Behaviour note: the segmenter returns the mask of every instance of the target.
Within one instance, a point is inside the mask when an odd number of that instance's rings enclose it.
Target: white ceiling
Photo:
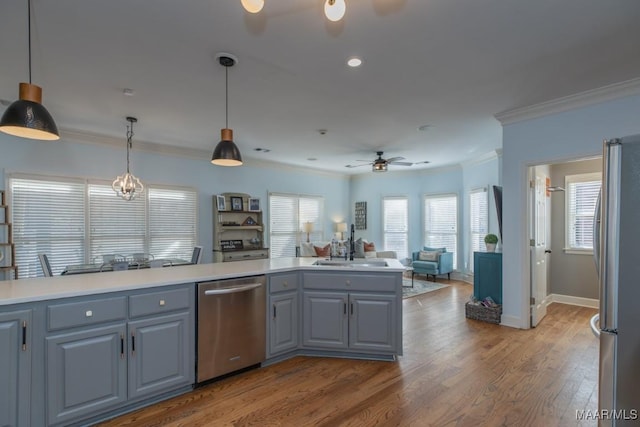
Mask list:
[[[43,102],[63,131],[79,131],[125,140],[126,116],[136,116],[135,140],[202,150],[209,157],[225,124],[224,68],[213,59],[217,52],[231,52],[240,59],[229,71],[229,124],[245,159],[261,159],[349,174],[369,172],[370,167],[345,168],[359,160],[374,159],[376,150],[383,150],[386,157],[404,156],[409,162],[431,161],[430,165],[390,166],[390,170],[446,166],[476,158],[501,147],[501,128],[494,114],[640,77],[640,0],[347,0],[347,14],[340,23],[329,23],[322,14],[323,0],[267,0],[260,15],[246,13],[238,0],[32,0],[33,82],[43,87]],[[15,100],[19,82],[28,80],[26,0],[2,0],[0,18],[0,99]],[[354,55],[364,59],[359,69],[346,67],[346,59]],[[136,91],[133,97],[123,96],[124,87]],[[431,125],[426,132],[417,131],[420,125]],[[271,149],[268,153],[253,151],[257,147]]]

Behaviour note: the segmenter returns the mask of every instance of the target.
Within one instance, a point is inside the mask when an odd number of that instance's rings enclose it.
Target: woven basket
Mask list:
[[[477,305],[467,302],[465,305],[465,313],[466,317],[471,319],[483,321],[490,323],[499,324],[501,320],[502,306],[500,305],[494,308],[490,307],[486,307],[482,305]]]

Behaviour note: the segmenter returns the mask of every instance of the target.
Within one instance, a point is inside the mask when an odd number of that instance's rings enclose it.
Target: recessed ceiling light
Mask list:
[[[255,147],[254,151],[267,153],[271,151],[270,149],[262,148],[258,148],[260,147],[256,148]]]
[[[356,57],[352,57],[347,60],[347,62],[348,66],[353,67],[353,68],[358,67],[362,64],[362,60],[360,58]]]
[[[123,94],[126,96],[133,96],[135,93],[133,89],[128,88],[124,88],[123,90]]]

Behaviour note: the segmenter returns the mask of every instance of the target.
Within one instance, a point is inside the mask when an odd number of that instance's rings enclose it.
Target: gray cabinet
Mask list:
[[[299,312],[298,273],[288,273],[269,275],[269,298],[267,314],[269,317],[268,325],[269,341],[268,351],[270,356],[279,354],[294,350],[299,346]]]
[[[303,274],[303,346],[310,348],[318,348],[366,353],[402,354],[401,302],[400,294],[401,284],[401,274],[370,274],[359,272],[348,273],[326,272],[309,272]]]
[[[31,310],[22,310],[0,314],[0,426],[31,426],[30,415],[31,357],[31,333],[29,329],[31,324]]]
[[[48,333],[45,339],[46,412],[48,424],[65,424],[91,418],[106,412],[193,384],[195,375],[194,330],[193,312],[195,293],[193,284],[177,287],[106,295],[101,298],[76,298],[47,306]]]
[[[46,338],[46,364],[47,380],[46,384],[47,420],[49,424],[59,424],[105,410],[123,403],[127,400],[127,368],[125,344],[126,326],[122,323],[112,326],[96,327],[81,331],[61,334]]]

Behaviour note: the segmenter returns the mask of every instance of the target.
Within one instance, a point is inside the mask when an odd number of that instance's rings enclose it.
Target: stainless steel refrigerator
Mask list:
[[[603,158],[603,177],[599,215],[596,211],[596,223],[594,227],[594,253],[598,270],[600,286],[600,312],[592,321],[592,328],[599,329],[600,350],[599,371],[599,426],[623,426],[640,425],[639,413],[640,409],[640,324],[640,135],[604,141]],[[599,328],[596,324],[599,315]]]

